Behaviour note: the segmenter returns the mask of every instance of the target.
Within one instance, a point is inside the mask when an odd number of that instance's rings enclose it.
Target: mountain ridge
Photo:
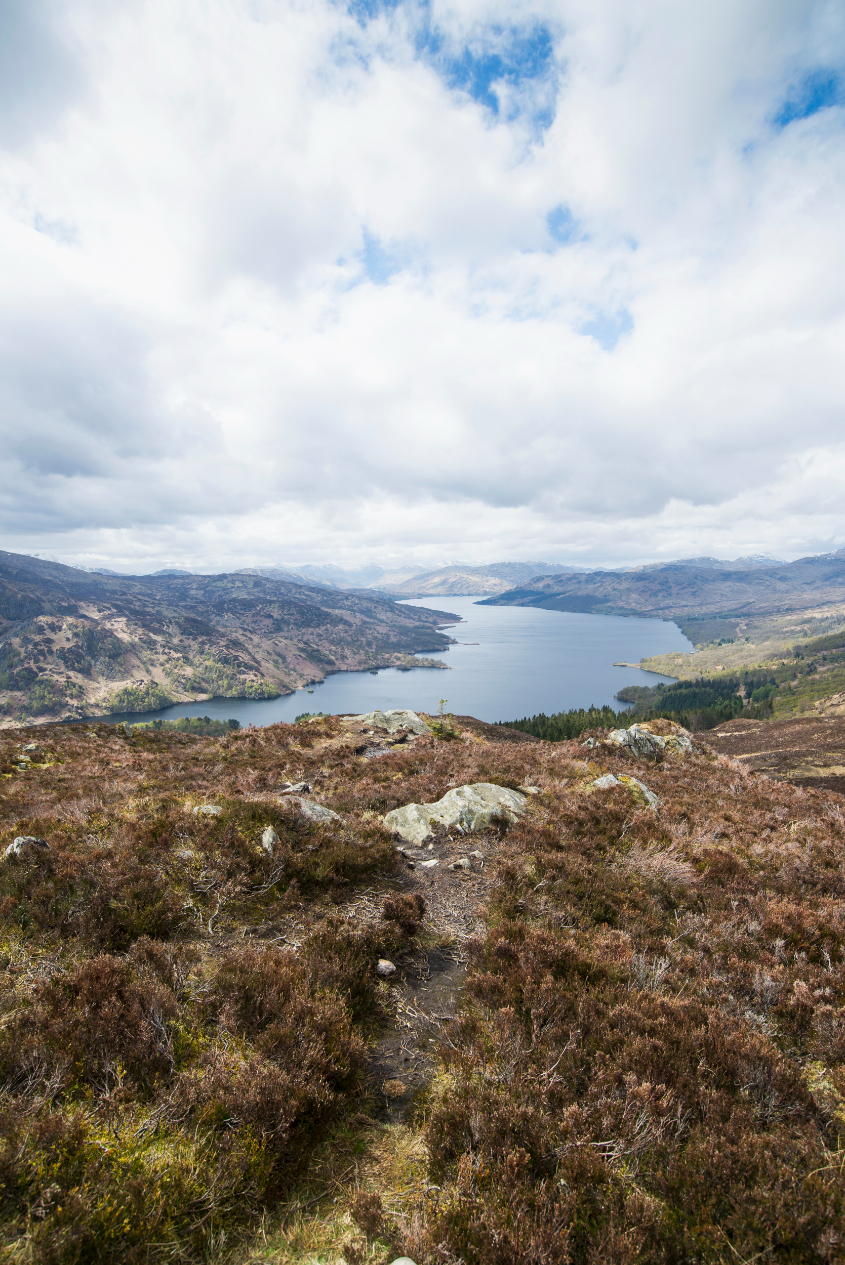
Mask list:
[[[326,589],[259,576],[239,574],[126,577],[86,572],[58,563],[0,551],[0,725],[18,724],[23,717],[69,717],[108,711],[150,710],[175,702],[210,697],[273,697],[324,677],[327,672],[403,664],[409,653],[446,649],[451,639],[436,626],[458,621],[455,615],[399,605],[375,593]]]
[[[660,616],[666,618],[722,613],[746,616],[804,609],[845,598],[845,549],[831,553],[811,556],[778,565],[754,565],[736,568],[698,565],[699,560],[670,562],[624,571],[594,571],[565,576],[537,574],[526,583],[498,595],[488,597],[482,605],[524,605],[573,612]]]

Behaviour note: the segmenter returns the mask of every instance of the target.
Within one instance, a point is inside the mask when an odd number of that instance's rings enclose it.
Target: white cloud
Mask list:
[[[403,3],[393,8],[298,0],[67,0],[60,10],[38,5],[15,28],[22,63],[63,67],[0,97],[0,435],[5,455],[0,500],[5,547],[126,565],[160,560],[206,567],[289,559],[353,563],[368,557],[538,557],[607,562],[710,553],[772,552],[790,556],[845,543],[839,499],[843,407],[845,132],[845,26],[839,6],[724,3],[695,8],[643,0]],[[804,101],[820,67],[828,77],[824,107],[782,125],[785,101]]]

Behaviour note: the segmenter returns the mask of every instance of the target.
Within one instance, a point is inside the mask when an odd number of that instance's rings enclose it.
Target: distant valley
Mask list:
[[[456,619],[448,613],[399,605],[377,594],[316,587],[255,574],[123,576],[90,572],[28,556],[0,552],[0,724],[8,726],[32,718],[57,718],[111,712],[152,710],[176,701],[216,696],[257,698],[278,696],[335,671],[404,664],[409,654],[444,650],[452,640],[437,628]],[[413,663],[442,666],[418,657]]]

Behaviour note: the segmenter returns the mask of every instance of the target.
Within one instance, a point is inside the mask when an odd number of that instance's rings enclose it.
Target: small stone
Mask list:
[[[541,793],[541,789],[538,787],[530,785],[522,785],[518,788],[521,793],[529,795],[537,795]]]
[[[264,850],[271,856],[274,854],[275,846],[280,842],[279,837],[273,826],[267,826],[262,834],[261,843]]]
[[[49,850],[49,844],[43,839],[39,837],[29,836],[19,836],[14,839],[13,843],[8,846],[5,851],[5,857],[9,858],[13,856],[17,857],[21,855],[26,849],[33,848],[44,850]]]
[[[406,1257],[396,1258],[390,1265],[415,1265],[415,1263],[412,1259],[405,1256]]]
[[[23,747],[23,751],[27,752],[30,751],[38,751],[38,745],[34,743],[33,744],[29,744]]]
[[[313,785],[305,781],[301,781],[296,783],[282,783],[279,789],[282,794],[300,795],[310,793],[313,789]]]
[[[475,859],[482,861],[484,860],[484,854],[480,851],[477,850],[469,853],[469,857]]]
[[[466,871],[471,870],[471,861],[466,857],[462,857],[457,859],[448,866],[449,869],[455,871],[459,870]]]
[[[433,868],[439,864],[439,860],[435,858],[420,862],[422,868]]]
[[[178,859],[185,861],[189,861],[194,858],[195,854],[192,850],[188,849],[177,850],[175,854]]]
[[[222,809],[218,806],[207,804],[195,806],[192,811],[194,815],[203,814],[201,815],[216,816],[222,814]]]
[[[389,959],[379,959],[376,967],[377,975],[384,977],[389,977],[395,974],[397,968]]]
[[[620,784],[619,779],[612,774],[608,773],[594,780],[592,784],[593,788],[598,789],[608,789]]]

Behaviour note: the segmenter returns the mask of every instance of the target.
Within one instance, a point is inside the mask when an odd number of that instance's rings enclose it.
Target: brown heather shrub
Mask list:
[[[426,902],[421,893],[415,892],[397,896],[389,897],[384,900],[382,908],[382,916],[384,920],[395,923],[406,936],[413,936],[418,931],[426,912]]]

